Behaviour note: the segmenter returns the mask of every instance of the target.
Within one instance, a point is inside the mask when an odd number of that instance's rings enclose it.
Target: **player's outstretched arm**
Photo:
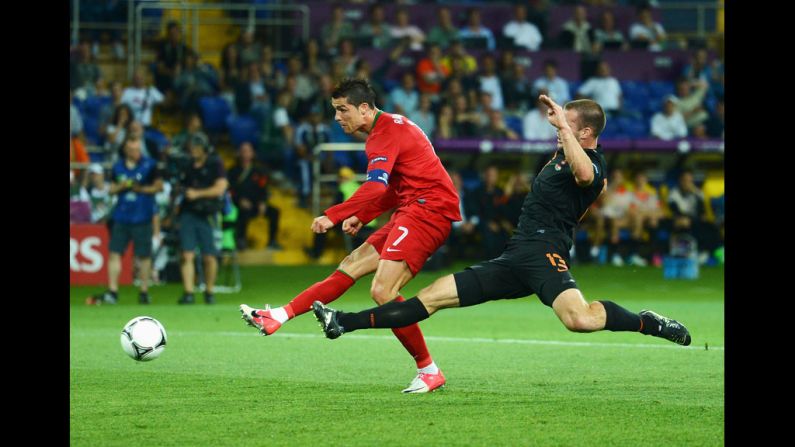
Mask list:
[[[577,137],[572,130],[566,118],[565,112],[561,106],[545,95],[540,95],[539,99],[547,105],[548,109],[548,119],[551,124],[558,129],[558,133],[562,143],[566,160],[570,166],[578,186],[583,187],[589,186],[593,182],[594,176],[594,172],[592,166],[592,162],[581,146]]]

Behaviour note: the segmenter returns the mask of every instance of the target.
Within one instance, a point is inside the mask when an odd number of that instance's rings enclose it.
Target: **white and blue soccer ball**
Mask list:
[[[139,361],[149,361],[155,359],[161,355],[165,348],[167,341],[167,337],[165,329],[159,321],[149,316],[139,316],[131,320],[126,324],[121,332],[121,344],[124,351],[133,359]]]

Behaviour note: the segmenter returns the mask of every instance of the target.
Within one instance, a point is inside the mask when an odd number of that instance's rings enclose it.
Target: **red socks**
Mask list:
[[[392,331],[405,348],[412,356],[415,360],[418,368],[424,368],[432,363],[432,359],[426,345],[422,332],[417,322],[408,326],[397,328],[392,328]],[[398,302],[405,301],[403,297],[399,295],[394,300]]]
[[[317,300],[327,304],[337,299],[356,283],[353,278],[344,273],[339,270],[335,270],[331,275],[322,281],[315,283],[293,299],[289,304],[284,307],[290,319],[307,312],[311,310],[312,303]]]

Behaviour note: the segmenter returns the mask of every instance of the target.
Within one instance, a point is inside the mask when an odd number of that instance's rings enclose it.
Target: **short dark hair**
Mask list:
[[[355,78],[345,78],[336,86],[332,93],[332,99],[347,98],[347,102],[357,107],[363,103],[368,104],[371,108],[375,109],[375,92],[367,80]]]
[[[564,109],[569,110],[573,109],[577,112],[579,121],[579,128],[589,127],[594,131],[594,137],[598,137],[604,129],[606,124],[606,118],[603,109],[597,102],[589,99],[582,99],[571,101],[565,104]]]

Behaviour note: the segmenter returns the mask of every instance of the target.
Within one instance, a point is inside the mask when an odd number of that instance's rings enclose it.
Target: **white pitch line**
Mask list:
[[[626,348],[659,349],[691,349],[704,350],[704,346],[679,346],[671,344],[654,344],[612,343],[582,342],[551,340],[482,338],[478,337],[469,338],[459,337],[430,336],[426,335],[425,339],[429,341],[465,343],[487,343],[508,344],[541,345],[576,347]],[[180,335],[204,335],[213,334],[225,336],[256,336],[256,332],[209,332],[187,331],[174,331]],[[375,335],[349,334],[344,338],[363,340],[395,340],[394,335]],[[281,338],[323,338],[323,334],[295,333],[286,333],[280,332],[269,336]],[[724,346],[709,346],[710,350],[724,351]]]

